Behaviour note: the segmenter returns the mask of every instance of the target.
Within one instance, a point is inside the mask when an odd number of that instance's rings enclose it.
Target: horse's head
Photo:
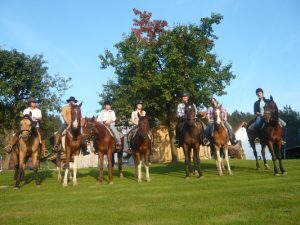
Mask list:
[[[222,105],[217,105],[217,106],[213,108],[213,119],[216,124],[219,125],[223,122],[222,111]]]
[[[95,122],[95,118],[94,116],[91,118],[87,118],[86,116],[83,120],[82,118],[82,131],[83,135],[86,135],[89,140],[94,134]]]
[[[193,125],[195,124],[196,116],[196,110],[193,103],[189,102],[185,103],[185,114],[187,118],[187,122],[189,125]]]
[[[21,136],[24,141],[27,141],[31,134],[32,130],[32,120],[30,116],[26,114],[26,116],[25,114],[20,122],[20,126]]]
[[[263,117],[266,123],[270,123],[270,121],[273,121],[278,122],[279,118],[278,112],[278,108],[276,104],[273,100],[272,96],[270,96],[270,100],[265,104],[264,109],[264,113]]]
[[[73,130],[77,130],[81,128],[81,110],[82,102],[78,105],[72,105],[71,108],[71,129]]]
[[[143,136],[145,138],[147,137],[150,129],[149,124],[148,117],[146,116],[141,116],[138,114],[139,119],[138,126],[139,129],[138,130],[139,134]]]

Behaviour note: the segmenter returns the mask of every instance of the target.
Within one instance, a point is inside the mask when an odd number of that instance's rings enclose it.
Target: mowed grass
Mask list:
[[[5,171],[0,173],[0,224],[35,224],[42,225],[53,224],[57,225],[62,224],[136,224],[140,225],[147,224],[247,224],[270,224],[275,225],[300,224],[300,160],[288,160],[282,161],[288,174],[284,176],[275,177],[272,170],[255,170],[255,161],[231,160],[233,176],[226,174],[220,178],[217,174],[214,160],[202,160],[202,168],[204,172],[205,178],[201,180],[193,176],[188,180],[184,179],[184,163],[168,164],[152,164],[150,170],[151,182],[137,183],[134,178],[134,167],[124,167],[125,178],[121,179],[117,177],[117,171],[115,170],[114,185],[108,185],[107,180],[101,185],[96,184],[98,169],[80,169],[78,177],[79,186],[74,187],[70,184],[66,189],[56,181],[56,172],[48,170],[39,171],[42,181],[42,187],[36,189],[32,171],[26,171],[26,177],[27,183],[23,183],[20,190],[13,190],[12,171]]]

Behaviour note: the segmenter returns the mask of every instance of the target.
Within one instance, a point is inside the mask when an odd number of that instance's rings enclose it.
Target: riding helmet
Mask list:
[[[79,102],[74,98],[76,97],[70,96],[69,99],[66,100],[68,104],[69,102],[70,101],[74,101],[75,103]]]
[[[262,88],[257,88],[256,91],[256,95],[259,91],[260,92],[264,93]]]

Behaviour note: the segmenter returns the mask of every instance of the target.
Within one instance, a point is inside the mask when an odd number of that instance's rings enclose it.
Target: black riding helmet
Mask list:
[[[260,92],[264,93],[262,88],[257,88],[255,93],[258,94],[256,93]]]

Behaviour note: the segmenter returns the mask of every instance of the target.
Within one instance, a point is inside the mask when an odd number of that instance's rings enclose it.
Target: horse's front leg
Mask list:
[[[70,162],[69,162],[71,154],[70,151],[71,153],[71,149],[66,145],[65,151],[66,153],[65,171],[63,183],[63,187],[67,187],[68,185],[68,175],[70,168]]]
[[[73,186],[77,186],[78,184],[77,180],[77,176],[78,160],[78,154],[80,153],[76,153],[76,155],[74,155],[73,170]]]
[[[233,173],[232,173],[229,161],[228,152],[228,147],[225,147],[224,150],[225,156],[225,160],[227,164],[227,168],[229,175],[233,175]]]
[[[140,156],[140,154],[136,152],[135,155],[134,159],[135,165],[136,170],[137,182],[141,182],[142,180],[142,174],[141,170],[142,164]]]
[[[190,163],[190,155],[189,155],[190,153],[188,149],[188,147],[185,143],[183,146],[183,149],[185,157],[185,164],[186,174],[185,178],[188,179],[190,178],[190,165],[189,167]]]
[[[223,175],[222,166],[222,159],[220,155],[220,148],[216,146],[215,145],[216,160],[217,170],[219,175],[221,176]]]
[[[193,156],[193,160],[195,165],[196,170],[198,173],[198,178],[202,178],[204,177],[202,172],[201,167],[199,153],[199,145],[195,145],[194,148],[193,152],[194,152]]]
[[[270,169],[270,168],[267,162],[265,155],[265,150],[266,146],[267,145],[263,144],[261,146],[262,150],[261,148],[261,153],[263,158],[264,164],[266,170]]]
[[[113,184],[113,169],[112,162],[113,154],[113,150],[112,148],[110,149],[109,150],[107,155],[108,167],[109,183],[109,184]]]
[[[104,154],[100,151],[98,151],[100,164],[99,170],[98,183],[98,184],[102,184],[103,180],[103,176],[104,162]]]
[[[282,140],[281,140],[277,142],[278,151],[277,152],[277,157],[279,161],[280,170],[282,174],[283,175],[287,174],[286,173],[283,167],[282,160]]]
[[[253,153],[255,157],[256,163],[256,169],[259,170],[260,168],[258,158],[256,147],[255,142],[254,144],[254,140],[253,142],[251,141],[250,140],[250,144],[253,150]]]
[[[56,162],[57,178],[58,182],[60,183],[62,179],[61,172],[61,167],[62,169],[61,164],[61,153],[60,151],[56,153]]]
[[[150,155],[150,151],[148,151],[144,156],[144,164],[146,172],[146,181],[149,182],[151,181],[149,171],[149,164],[150,166],[149,161]]]
[[[278,169],[276,163],[276,156],[274,152],[274,147],[273,143],[269,141],[268,143],[268,147],[271,153],[273,163],[274,169],[274,175],[276,176],[280,175],[278,173]]]
[[[17,178],[16,180],[14,189],[19,189],[20,187],[20,182],[22,178],[24,175],[25,167],[26,163],[25,159],[25,155],[20,149],[19,160],[19,165],[17,174]]]
[[[39,189],[40,185],[40,180],[38,176],[38,172],[39,158],[39,150],[37,150],[37,151],[33,153],[31,157],[33,166],[33,168],[35,176],[36,185]]]

